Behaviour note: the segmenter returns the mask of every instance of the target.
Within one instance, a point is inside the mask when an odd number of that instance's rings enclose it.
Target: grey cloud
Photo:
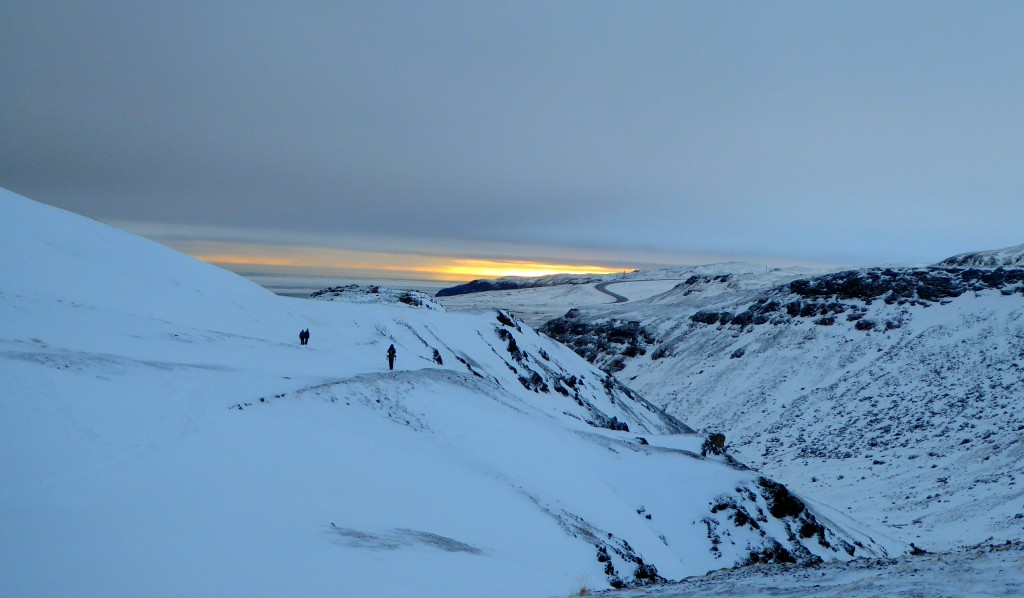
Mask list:
[[[1024,185],[1017,173],[1024,144],[1024,80],[1014,75],[1024,60],[1024,46],[1014,26],[1024,9],[1009,2],[969,11],[965,5],[929,3],[538,3],[426,2],[370,3],[31,3],[6,4],[0,27],[0,184],[30,197],[103,219],[272,230],[337,238],[414,238],[440,246],[535,245],[584,251],[743,254],[844,262],[927,261],[967,250],[1020,244]]]

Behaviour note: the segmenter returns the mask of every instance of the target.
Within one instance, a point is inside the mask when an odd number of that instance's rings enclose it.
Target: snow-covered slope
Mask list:
[[[784,488],[745,468],[697,455],[702,438],[686,428],[571,352],[503,313],[455,314],[403,302],[313,301],[278,297],[225,271],[98,223],[0,191],[0,528],[0,577],[5,595],[361,595],[565,595],[584,578],[591,587],[683,577],[751,560],[806,561],[899,552],[904,548],[824,508],[808,507]],[[388,372],[383,351],[392,342],[398,350],[396,369]],[[296,342],[303,327],[312,333],[308,347]]]
[[[948,258],[935,265],[939,266],[952,266],[985,268],[1008,267],[1024,267],[1024,244],[1017,246],[996,250],[973,252],[962,254]]]
[[[931,547],[947,547],[987,539],[1024,537],[1024,491],[1017,479],[1024,476],[1024,270],[946,268],[876,268],[829,274],[765,288],[729,288],[716,281],[697,282],[694,289],[677,288],[665,296],[615,310],[577,310],[551,323],[544,329],[618,375],[645,396],[698,427],[723,431],[739,459],[756,464],[809,497],[867,519],[885,521],[897,536]],[[630,345],[619,340],[630,336],[639,340]]]
[[[617,598],[690,598],[696,596],[734,597],[777,596],[798,596],[802,598],[881,597],[891,598],[1009,596],[1024,595],[1024,570],[1020,565],[1024,557],[1024,545],[1020,542],[988,543],[936,554],[917,554],[877,560],[862,559],[844,563],[836,562],[805,568],[777,565],[721,571],[656,588],[592,594]]]

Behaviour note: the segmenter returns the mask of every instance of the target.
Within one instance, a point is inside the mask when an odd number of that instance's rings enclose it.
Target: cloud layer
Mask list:
[[[1015,26],[1024,14],[1020,4],[874,3],[391,3],[180,3],[159,7],[121,1],[72,6],[31,3],[5,8],[0,24],[0,80],[4,81],[0,122],[0,186],[100,219],[172,225],[273,230],[300,237],[329,237],[338,245],[379,241],[378,251],[412,238],[419,249],[443,254],[450,247],[505,247],[509,258],[548,248],[559,255],[656,253],[681,259],[696,254],[846,263],[933,261],[963,251],[1020,244],[1024,209],[1024,181],[1019,175],[1024,137],[1023,43]]]

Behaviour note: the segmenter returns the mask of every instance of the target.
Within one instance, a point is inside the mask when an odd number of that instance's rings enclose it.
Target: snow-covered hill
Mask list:
[[[350,303],[373,304],[401,304],[435,310],[443,310],[443,307],[438,304],[428,295],[422,292],[409,290],[398,290],[374,285],[366,286],[353,284],[342,286],[336,286],[314,291],[309,296],[310,298],[329,301],[344,301]]]
[[[1017,246],[996,250],[973,252],[962,254],[948,258],[935,265],[939,266],[952,266],[985,268],[1008,267],[1024,267],[1024,244]]]
[[[591,588],[673,579],[749,561],[809,561],[902,552],[905,548],[823,507],[807,506],[782,486],[718,457],[700,458],[701,435],[680,434],[688,429],[574,354],[505,313],[461,314],[339,290],[321,302],[278,297],[232,274],[131,235],[0,190],[0,530],[0,574],[4,595],[327,595],[394,596],[565,595],[584,579]],[[383,351],[392,342],[399,351],[395,371],[388,371]],[[300,347],[296,335],[308,327],[311,344]]]
[[[743,288],[718,280],[698,280],[645,302],[599,310],[575,310],[543,329],[617,375],[652,401],[686,417],[696,427],[723,431],[739,459],[758,464],[808,497],[868,519],[885,521],[898,537],[931,547],[946,547],[987,539],[1024,537],[1024,491],[1017,479],[1024,477],[1024,269],[874,268],[829,274],[772,286]]]

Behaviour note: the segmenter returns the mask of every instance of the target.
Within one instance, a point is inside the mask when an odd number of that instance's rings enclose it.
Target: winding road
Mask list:
[[[615,300],[611,303],[623,303],[630,300],[626,297],[605,289],[609,284],[619,284],[626,281],[619,281],[617,282],[605,282],[596,284],[594,288],[598,291],[606,294],[610,296]]]
[[[622,303],[630,301],[630,299],[624,296],[608,290],[606,287],[613,284],[621,284],[647,282],[668,281],[672,281],[683,282],[682,279],[672,278],[664,278],[660,279],[652,279],[630,280],[612,281],[595,284],[594,288],[598,291],[611,296],[614,300],[612,304]]]

